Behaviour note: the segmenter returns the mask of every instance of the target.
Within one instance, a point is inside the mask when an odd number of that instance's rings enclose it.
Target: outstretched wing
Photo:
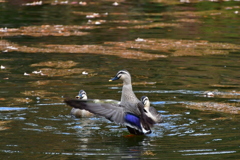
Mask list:
[[[141,114],[140,119],[142,128],[142,132],[145,134],[147,134],[151,133],[151,128],[155,123],[155,121],[146,115],[145,111],[144,110],[144,106],[142,102],[139,102],[137,105],[138,108]]]
[[[108,119],[113,122],[121,124],[124,124],[124,120],[125,116],[124,108],[119,106],[118,104],[100,103],[91,103],[87,100],[68,99],[64,99],[65,103],[72,107],[82,109],[84,109],[88,111],[97,115],[103,116],[104,117]]]
[[[158,112],[154,107],[150,107],[149,110],[150,114],[152,114],[151,118],[153,118],[153,119],[156,123],[160,123],[163,122],[163,118],[162,118],[160,113],[158,113]]]

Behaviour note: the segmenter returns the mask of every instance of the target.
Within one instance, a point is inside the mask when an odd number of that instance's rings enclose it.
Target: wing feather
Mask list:
[[[151,118],[153,118],[156,123],[161,123],[163,120],[160,113],[153,107],[150,107],[149,110],[150,114],[152,114]]]
[[[82,109],[84,109],[88,111],[97,115],[103,116],[104,117],[108,119],[113,122],[117,123],[124,124],[124,119],[125,115],[124,108],[119,106],[118,104],[98,103],[89,103],[89,101],[87,100],[68,99],[67,99],[66,98],[65,103],[72,107]]]

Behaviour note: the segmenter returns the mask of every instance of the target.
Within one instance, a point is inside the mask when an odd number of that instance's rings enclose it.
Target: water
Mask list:
[[[85,2],[69,1],[67,5],[62,2],[45,1],[40,5],[20,5],[11,1],[0,3],[1,17],[0,22],[1,48],[0,61],[1,68],[0,73],[0,151],[1,159],[158,159],[239,159],[240,153],[239,118],[239,58],[239,3],[234,1],[224,2],[213,2],[181,3],[177,1],[171,4],[148,1],[119,2],[118,5],[112,1]],[[71,108],[63,104],[64,97],[75,97],[80,89],[84,89],[88,94],[88,98],[109,99],[120,100],[121,81],[107,82],[121,69],[126,69],[132,74],[133,88],[138,98],[146,94],[150,99],[151,103],[164,117],[164,123],[155,125],[152,129],[153,133],[145,136],[130,136],[126,128],[110,122],[101,117],[74,119],[69,115]]]

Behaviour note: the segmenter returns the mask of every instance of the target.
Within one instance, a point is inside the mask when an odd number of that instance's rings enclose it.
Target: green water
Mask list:
[[[238,12],[240,7],[239,2],[232,1],[226,2],[217,2],[177,3],[172,4],[147,1],[123,1],[113,5],[114,1],[86,1],[86,5],[79,5],[79,1],[70,1],[66,4],[55,4],[51,1],[43,1],[43,5],[27,6],[14,4],[13,1],[0,3],[0,26],[1,42],[0,64],[6,68],[0,70],[0,159],[169,159],[239,159],[240,153],[239,115],[220,110],[218,106],[239,108],[239,81],[240,58],[239,29],[240,21]],[[126,69],[131,73],[134,91],[139,98],[144,95],[148,96],[152,105],[164,116],[164,123],[156,124],[152,129],[153,133],[145,136],[130,136],[126,128],[113,123],[101,117],[74,119],[69,115],[71,108],[63,104],[64,97],[75,97],[80,89],[84,89],[90,98],[121,100],[121,81],[108,82],[120,69]],[[205,106],[216,106],[216,110],[197,110]],[[206,91],[214,92],[214,97],[205,96]],[[35,74],[31,72],[41,70],[42,74]],[[10,30],[14,28],[20,31]],[[77,34],[83,32],[82,36]]]

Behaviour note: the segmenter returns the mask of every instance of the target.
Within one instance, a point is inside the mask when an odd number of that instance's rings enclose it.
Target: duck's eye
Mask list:
[[[146,98],[145,98],[144,97],[143,101],[145,104],[148,99]]]
[[[126,74],[126,72],[124,71],[121,71],[117,74],[121,75],[119,74]]]

